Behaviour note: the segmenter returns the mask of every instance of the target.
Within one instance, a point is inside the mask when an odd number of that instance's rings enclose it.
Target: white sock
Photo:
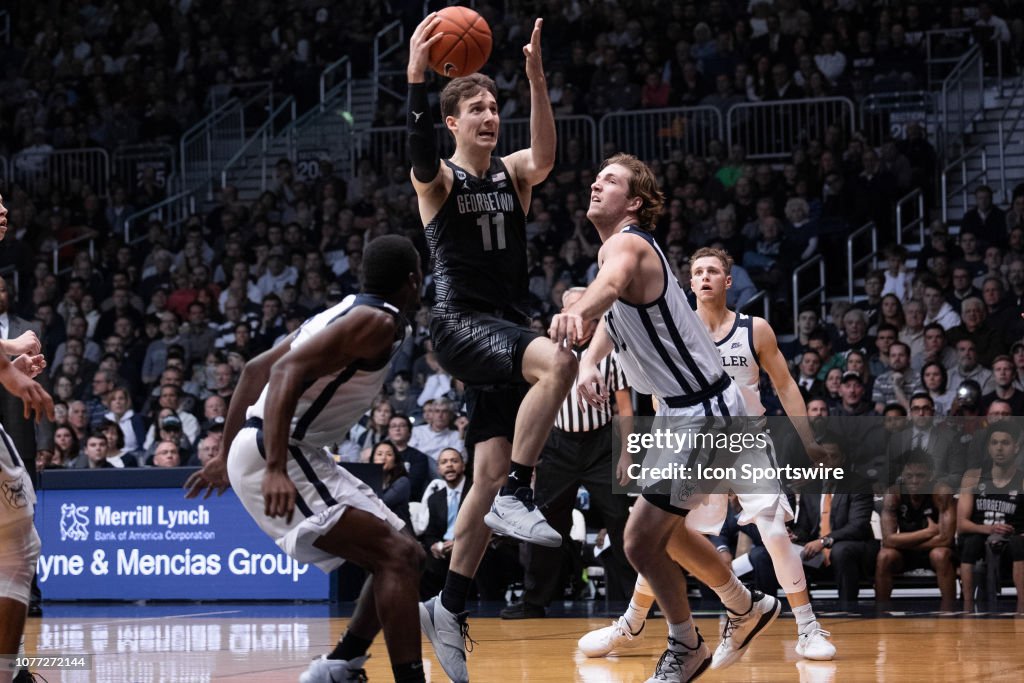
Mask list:
[[[742,576],[753,571],[753,566],[748,553],[735,558],[732,562],[732,570],[737,577]]]
[[[730,575],[730,579],[723,585],[712,588],[727,609],[734,614],[740,615],[745,614],[751,609],[753,602],[751,593],[734,575]]]
[[[698,641],[698,637],[691,618],[683,622],[675,624],[668,624],[668,632],[670,640],[669,644],[670,650],[672,647],[672,640],[692,650],[697,647]]]
[[[812,605],[810,603],[796,607],[791,608],[798,626],[798,633],[804,633],[807,626],[816,622],[816,618],[813,611]]]

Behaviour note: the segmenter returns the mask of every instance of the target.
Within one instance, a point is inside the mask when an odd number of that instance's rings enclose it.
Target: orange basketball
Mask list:
[[[432,68],[441,75],[451,78],[468,75],[477,71],[486,63],[492,48],[492,36],[490,28],[482,16],[470,8],[458,6],[452,6],[438,11],[441,21],[431,36],[440,31],[444,36],[431,46],[429,58]]]

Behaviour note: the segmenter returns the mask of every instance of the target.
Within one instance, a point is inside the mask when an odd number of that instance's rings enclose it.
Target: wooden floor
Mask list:
[[[212,606],[209,612],[137,618],[48,618],[28,620],[26,640],[28,654],[93,653],[92,671],[40,671],[50,683],[187,683],[208,681],[295,682],[310,659],[330,649],[347,622],[339,618],[250,618]],[[790,681],[806,683],[877,681],[1021,681],[1024,676],[1024,619],[983,619],[960,616],[944,618],[869,619],[865,618],[822,619],[840,653],[834,663],[802,662],[795,653],[795,621],[782,618],[753,644],[744,659],[731,669],[707,672],[701,681]],[[651,619],[645,645],[626,657],[588,660],[575,650],[579,635],[610,622],[593,619],[550,619],[520,621],[480,618],[472,620],[471,634],[478,643],[468,662],[473,682],[643,683],[651,674],[664,647],[665,622]],[[392,679],[382,638],[377,640],[367,670],[370,681],[388,681]],[[712,648],[718,643],[718,620],[699,619],[698,626]],[[424,640],[428,681],[447,681]]]

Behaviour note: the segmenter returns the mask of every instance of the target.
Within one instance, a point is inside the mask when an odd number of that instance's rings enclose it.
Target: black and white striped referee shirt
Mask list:
[[[566,432],[586,432],[593,431],[609,423],[613,416],[611,405],[607,404],[603,409],[597,410],[585,402],[581,406],[578,400],[577,384],[575,379],[572,387],[556,418],[555,427]],[[618,363],[614,351],[598,364],[598,370],[603,375],[609,394],[628,387],[625,377]],[[578,360],[581,360],[589,347],[576,348],[572,349]]]

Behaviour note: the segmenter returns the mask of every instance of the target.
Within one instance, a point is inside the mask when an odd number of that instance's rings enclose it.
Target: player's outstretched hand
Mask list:
[[[297,490],[285,471],[272,470],[268,469],[265,473],[262,482],[262,491],[265,503],[265,514],[270,517],[284,517],[287,523],[291,523],[294,513]]]
[[[36,382],[12,364],[6,364],[0,374],[0,384],[12,394],[22,400],[24,407],[24,419],[31,419],[34,412],[36,422],[41,422],[44,416],[54,421],[54,406],[52,397]]]
[[[525,70],[528,78],[532,81],[536,78],[543,79],[545,75],[543,70],[541,50],[541,30],[543,23],[543,19],[537,17],[531,36],[530,43],[523,47],[523,52],[526,59]]]
[[[195,498],[205,491],[204,500],[209,498],[216,491],[218,496],[222,495],[230,486],[226,468],[226,459],[218,456],[209,461],[198,471],[192,474],[183,486],[186,490],[185,498],[190,499]]]
[[[29,330],[12,340],[7,340],[5,344],[8,355],[16,356],[23,354],[35,355],[41,353],[41,343],[38,337],[34,331]]]
[[[609,399],[608,391],[602,375],[595,364],[587,363],[580,366],[577,383],[580,406],[584,406],[584,402],[596,408],[601,409],[605,407]]]
[[[410,39],[409,50],[409,60],[407,68],[407,76],[410,82],[421,82],[424,73],[430,65],[429,55],[431,46],[439,40],[444,34],[439,32],[435,35],[430,35],[440,23],[441,19],[437,12],[433,12],[425,17],[415,29]]]
[[[582,317],[577,314],[569,312],[556,313],[552,318],[548,331],[550,339],[557,345],[563,347],[572,348],[577,340],[583,337],[584,333],[584,323]]]
[[[33,355],[25,353],[12,360],[12,365],[30,378],[35,378],[46,368],[47,364],[43,354],[37,354]]]

